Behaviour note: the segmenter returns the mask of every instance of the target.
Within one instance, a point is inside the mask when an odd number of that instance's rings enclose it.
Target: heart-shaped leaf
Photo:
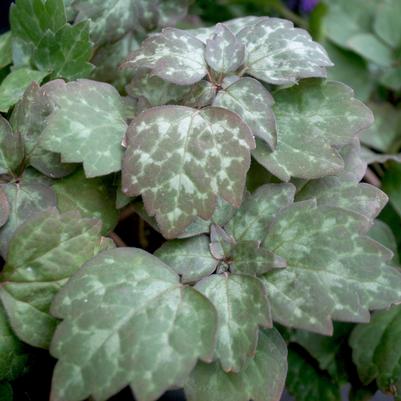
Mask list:
[[[343,161],[334,146],[340,146],[349,143],[364,129],[370,126],[373,122],[373,115],[365,105],[353,97],[353,91],[345,85],[334,81],[306,80],[291,88],[278,91],[275,95],[275,102],[273,109],[276,117],[277,129],[277,148],[272,153],[263,142],[259,141],[253,155],[259,163],[283,181],[288,181],[292,177],[312,179],[334,174],[339,172],[344,166]],[[307,136],[299,134],[307,131]]]
[[[52,400],[62,400],[79,401],[91,395],[99,401],[106,400],[125,386],[130,385],[138,401],[154,401],[171,386],[183,384],[199,358],[210,361],[213,354],[216,325],[216,312],[206,298],[191,287],[185,287],[180,284],[178,275],[157,258],[139,249],[120,248],[101,253],[84,266],[59,293],[52,308],[53,313],[64,320],[57,329],[51,348],[52,354],[59,359],[53,376]]]
[[[131,67],[136,69],[147,68],[151,69],[153,74],[167,81],[181,85],[191,85],[201,80],[207,73],[207,67],[204,57],[205,45],[195,37],[185,31],[171,28],[166,28],[161,33],[150,36],[143,42],[141,48],[131,54],[122,66],[127,67]]]
[[[249,129],[236,114],[221,108],[211,107],[199,110],[181,106],[166,106],[148,110],[140,114],[131,124],[127,133],[128,147],[124,158],[123,173],[123,191],[131,197],[142,194],[147,211],[152,217],[154,214],[164,236],[168,238],[176,237],[198,216],[204,219],[210,219],[216,206],[216,199],[218,195],[235,206],[240,207],[246,174],[250,164],[250,150],[254,145],[252,135]]]
[[[61,154],[63,161],[68,162],[83,162],[85,172],[87,177],[92,177],[104,175],[121,170],[122,148],[121,144],[127,127],[124,116],[124,104],[118,92],[111,85],[94,81],[81,79],[77,81],[66,83],[59,81],[54,82],[48,93],[55,106],[54,110],[47,120],[47,124],[42,134],[42,144],[45,149]]]
[[[296,83],[300,78],[317,77],[325,77],[326,73],[325,68],[333,65],[328,57],[326,52],[320,44],[313,42],[307,31],[293,27],[293,24],[289,21],[281,19],[264,17],[259,19],[255,24],[251,24],[242,29],[237,35],[238,39],[245,45],[245,62],[244,64],[246,73],[269,83],[279,85]]]

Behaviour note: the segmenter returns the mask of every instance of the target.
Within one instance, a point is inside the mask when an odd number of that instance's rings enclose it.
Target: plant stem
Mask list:
[[[108,236],[111,238],[117,247],[127,247],[127,246],[123,240],[114,232],[110,232]]]
[[[365,174],[364,178],[366,182],[379,188],[381,187],[381,182],[374,172],[368,167]]]

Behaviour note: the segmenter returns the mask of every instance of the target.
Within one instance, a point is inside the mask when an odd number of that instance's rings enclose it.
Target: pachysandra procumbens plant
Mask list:
[[[371,226],[388,199],[379,189],[361,182],[366,166],[360,157],[358,135],[373,122],[371,113],[344,84],[325,80],[326,68],[332,65],[324,49],[305,32],[284,19],[247,17],[211,27],[187,31],[169,28],[148,37],[123,65],[134,70],[134,78],[127,88],[130,98],[124,100],[111,85],[88,80],[50,82],[41,87],[32,85],[14,110],[10,124],[3,122],[2,134],[8,145],[1,150],[7,174],[14,178],[22,160],[10,159],[9,145],[35,139],[23,132],[35,132],[37,159],[24,157],[24,165],[39,163],[47,155],[60,154],[64,163],[83,163],[83,170],[56,181],[51,189],[43,184],[32,184],[33,178],[5,184],[1,194],[4,217],[0,239],[7,262],[1,278],[0,296],[12,330],[27,344],[49,349],[58,360],[53,376],[52,399],[58,401],[105,400],[129,384],[139,401],[153,401],[170,388],[183,387],[189,401],[279,401],[288,368],[286,345],[272,322],[328,335],[332,334],[332,321],[368,322],[371,311],[401,302],[401,273],[389,263],[393,253],[368,236]],[[103,238],[99,218],[112,227],[114,217],[103,202],[95,214],[89,201],[105,193],[101,176],[121,171],[122,180],[119,206],[133,201],[138,212],[168,239],[153,255],[136,248],[116,248]],[[271,179],[251,193],[245,189],[252,157],[271,174]],[[37,205],[37,212],[11,236],[12,229],[26,218],[16,209],[16,192],[25,187],[26,202]],[[35,122],[35,107],[45,112],[40,123]],[[71,200],[69,190],[82,187]],[[141,195],[143,202],[129,199]]]

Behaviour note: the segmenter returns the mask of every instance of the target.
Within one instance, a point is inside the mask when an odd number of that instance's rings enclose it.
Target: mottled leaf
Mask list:
[[[68,213],[61,215],[56,211],[52,210],[36,216],[29,220],[17,230],[10,243],[7,261],[0,280],[0,295],[14,331],[24,342],[37,347],[45,348],[49,346],[55,328],[58,322],[49,313],[50,306],[53,298],[73,273],[98,252],[101,247],[100,224],[98,220],[83,219],[77,212]]]
[[[258,162],[283,181],[288,181],[291,177],[295,177],[311,179],[334,174],[342,170],[344,162],[333,145],[344,145],[351,142],[354,137],[373,123],[373,116],[369,109],[362,103],[353,97],[353,91],[345,85],[334,81],[306,80],[297,86],[281,90],[275,94],[275,102],[273,109],[276,117],[277,129],[277,149],[272,153],[263,142],[259,141],[253,155]],[[303,131],[306,135],[300,135]]]
[[[333,66],[322,46],[312,40],[309,34],[302,29],[294,28],[292,22],[282,19],[265,17],[258,20],[255,24],[246,26],[237,35],[238,39],[245,45],[245,56],[244,71],[258,79],[277,85],[296,83],[300,78],[315,77],[326,77],[325,67]]]
[[[177,104],[185,94],[191,91],[191,86],[184,86],[171,83],[151,74],[148,71],[144,70],[135,73],[132,81],[126,88],[128,94],[133,97],[143,97],[146,99],[150,106],[159,106],[171,103]]]
[[[213,273],[217,266],[218,262],[217,260],[213,258],[209,250],[209,241],[208,237],[204,235],[200,235],[192,238],[179,240],[168,241],[163,244],[155,253],[160,259],[168,265],[182,277],[182,282],[186,283],[191,282],[195,282]]]
[[[92,56],[92,45],[89,38],[89,20],[72,26],[68,24],[64,25],[58,32],[47,31],[39,43],[33,55],[33,62],[39,70],[47,71],[51,73],[51,78],[64,78],[68,80],[72,80],[88,76],[94,67],[89,62]]]
[[[276,127],[274,114],[272,108],[274,101],[271,95],[260,82],[252,78],[242,78],[223,90],[219,91],[213,103],[214,106],[222,107],[237,113],[243,120],[251,128],[253,135],[263,140],[273,149],[276,147]]]
[[[385,311],[381,311],[374,314],[370,323],[365,325],[358,325],[352,333],[350,340],[350,344],[353,350],[353,360],[358,369],[359,376],[363,383],[367,384],[375,380],[381,390],[392,393],[397,401],[401,398],[401,350],[399,341],[401,329],[401,306],[397,306]]]
[[[60,155],[43,149],[41,142],[41,136],[47,122],[47,118],[54,109],[54,105],[50,99],[48,93],[60,81],[54,81],[39,87],[38,83],[32,83],[25,92],[21,101],[15,107],[11,116],[10,122],[15,132],[20,134],[23,140],[25,149],[25,162],[29,164],[42,173],[53,178],[59,178],[69,174],[75,169],[75,165],[62,163],[60,159]]]
[[[92,177],[109,174],[120,170],[121,166],[122,147],[121,143],[127,127],[124,117],[124,105],[118,92],[111,85],[88,80],[79,80],[70,83],[58,82],[49,93],[50,98],[55,104],[55,109],[49,117],[41,139],[43,147],[50,151],[61,153],[63,162],[83,162],[86,177]]]
[[[0,86],[0,112],[6,112],[15,104],[21,99],[25,91],[30,84],[34,81],[40,83],[48,73],[47,72],[35,71],[28,68],[21,68],[13,71],[3,80]]]
[[[205,52],[205,58],[208,64],[215,72],[224,74],[236,71],[244,62],[245,52],[245,47],[224,24],[217,24],[212,38],[207,40]]]
[[[398,265],[399,261],[399,257],[398,252],[396,239],[394,234],[389,225],[384,222],[380,220],[375,220],[373,225],[369,231],[369,236],[373,239],[380,243],[392,251],[394,255],[393,259],[394,263]]]
[[[21,164],[24,158],[24,150],[22,141],[19,133],[14,133],[11,126],[6,119],[0,116],[0,174],[9,174],[13,175],[19,171],[17,171]]]
[[[276,401],[280,399],[284,386],[287,369],[287,353],[286,344],[275,329],[264,331],[260,331],[258,346],[256,350],[255,357],[238,373],[231,372],[227,373],[222,370],[219,363],[215,362],[211,364],[199,363],[191,375],[189,380],[185,385],[185,391],[188,401],[251,401]]]
[[[218,316],[217,342],[214,356],[221,362],[222,369],[226,372],[239,372],[254,355],[258,340],[259,326],[266,327],[272,327],[269,304],[262,284],[257,279],[247,275],[225,274],[216,274],[203,279],[196,284],[195,288],[206,296],[216,308]]]
[[[2,187],[0,187],[0,228],[5,225],[9,217],[10,213],[10,208],[8,199]]]
[[[246,197],[240,208],[234,216],[225,227],[228,232],[238,241],[263,241],[266,236],[268,227],[272,222],[280,211],[290,205],[293,201],[295,193],[295,187],[291,184],[267,184],[257,189],[253,194]]]
[[[78,210],[83,217],[100,219],[102,223],[102,233],[106,234],[115,227],[118,221],[118,212],[115,208],[115,194],[105,181],[100,178],[87,179],[81,170],[76,173],[56,182],[53,186],[54,191],[56,192],[58,209],[62,212],[66,212],[72,210]]]
[[[241,202],[246,173],[250,164],[249,150],[254,146],[252,135],[249,129],[236,114],[221,108],[211,107],[199,110],[181,106],[166,106],[148,110],[140,114],[131,124],[128,131],[128,145],[123,164],[123,191],[130,196],[142,194],[147,211],[151,216],[155,215],[164,237],[171,238],[179,234],[198,216],[206,220],[211,217],[216,206],[216,199],[218,195],[238,208]]]
[[[287,266],[286,260],[275,254],[260,246],[260,241],[241,241],[236,243],[231,252],[230,271],[234,273],[241,273],[251,275],[261,275],[275,268],[283,268]]]
[[[43,184],[28,184],[21,183],[17,184],[11,184],[1,185],[7,197],[10,208],[10,212],[8,221],[0,230],[0,252],[3,258],[7,260],[7,252],[10,240],[17,228],[27,220],[36,214],[56,205],[56,198],[55,194],[51,188]]]
[[[58,326],[51,348],[52,354],[59,359],[55,369],[51,399],[77,401],[84,399],[91,395],[99,401],[106,400],[129,383],[138,401],[154,401],[172,385],[182,385],[195,365],[198,358],[210,361],[213,353],[216,324],[216,312],[205,297],[191,287],[185,287],[180,284],[178,275],[157,258],[139,249],[120,248],[100,254],[85,265],[59,293],[52,308],[53,314],[65,320]]]
[[[190,91],[186,93],[180,101],[180,104],[190,107],[199,108],[205,107],[211,105],[215,97],[216,93],[216,86],[208,81],[202,80],[191,86]]]
[[[342,209],[324,206],[317,206],[314,200],[297,203],[283,211],[270,228],[263,246],[287,260],[288,268],[273,271],[261,277],[272,304],[273,319],[284,325],[329,334],[333,331],[331,319],[345,321],[366,322],[370,319],[369,310],[380,309],[401,301],[401,273],[387,264],[393,255],[389,250],[365,235],[371,226],[369,220],[362,216]]]
[[[10,31],[0,35],[0,69],[12,63],[12,45],[11,47],[12,39],[11,33]]]
[[[10,326],[3,307],[0,301],[0,381],[10,381],[15,379],[23,373],[26,367],[28,356],[24,346],[14,334]]]
[[[171,28],[166,28],[161,33],[149,36],[142,44],[141,48],[131,54],[122,66],[138,69],[143,68],[149,68],[153,74],[167,81],[181,85],[191,85],[201,80],[207,73],[207,67],[204,58],[205,45],[193,36],[185,31]]]
[[[288,357],[288,372],[286,384],[286,388],[291,395],[294,396],[297,401],[341,401],[340,387],[330,380],[328,376],[322,374],[305,360],[304,358],[295,351],[289,350]]]

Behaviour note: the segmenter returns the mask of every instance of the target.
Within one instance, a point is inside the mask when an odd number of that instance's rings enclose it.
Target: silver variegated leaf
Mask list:
[[[20,134],[24,142],[25,161],[43,174],[53,178],[59,178],[69,174],[75,169],[75,165],[61,162],[60,155],[44,149],[41,143],[42,134],[46,125],[47,119],[54,109],[54,105],[51,100],[48,93],[52,91],[52,88],[60,81],[54,81],[39,87],[37,83],[32,83],[25,92],[21,101],[15,107],[11,116],[10,121],[14,131]]]
[[[269,226],[281,210],[291,205],[294,199],[295,191],[295,187],[291,184],[267,184],[258,188],[252,195],[248,194],[241,207],[224,228],[238,241],[263,241],[267,233],[268,226]]]
[[[216,312],[208,300],[195,289],[180,284],[178,275],[157,258],[139,249],[119,248],[101,253],[86,264],[60,292],[52,306],[52,312],[64,321],[57,328],[51,349],[52,354],[59,359],[54,372],[51,400],[79,401],[91,396],[100,401],[106,400],[126,386],[130,385],[138,401],[153,401],[172,386],[183,385],[198,359],[210,361],[213,355],[216,327]]]
[[[219,91],[213,103],[214,106],[222,107],[237,113],[248,125],[251,129],[254,136],[260,138],[269,145],[271,149],[275,148],[277,140],[276,135],[276,126],[274,114],[272,108],[274,102],[273,98],[260,82],[252,78],[242,78],[223,90]]]
[[[92,177],[104,175],[121,170],[122,145],[121,145],[126,129],[124,104],[118,92],[111,85],[94,81],[81,79],[73,82],[54,81],[48,92],[55,108],[47,120],[47,124],[42,134],[42,146],[48,150],[61,154],[63,162],[83,162],[85,172],[87,177]]]
[[[317,206],[314,200],[297,203],[283,211],[271,226],[263,244],[267,249],[287,259],[288,268],[268,273],[261,278],[272,302],[273,319],[285,325],[327,334],[332,332],[332,319],[344,321],[367,322],[370,317],[369,310],[380,309],[401,301],[401,273],[396,269],[388,265],[392,257],[392,252],[367,236],[371,222],[363,216],[346,210],[324,206]]]
[[[149,68],[153,74],[167,81],[180,85],[191,85],[201,80],[207,73],[207,67],[204,58],[205,45],[195,37],[185,31],[172,28],[166,28],[161,33],[150,36],[143,42],[141,48],[131,54],[122,66],[127,67],[131,67],[136,69]]]
[[[227,27],[232,33],[236,34],[240,31],[245,27],[249,25],[253,25],[261,19],[261,17],[249,16],[237,18],[230,20],[224,22],[225,27]],[[206,44],[208,39],[212,37],[215,31],[215,26],[209,27],[204,27],[188,30],[188,32]]]
[[[241,203],[246,174],[250,164],[250,151],[254,146],[253,137],[247,125],[235,114],[225,109],[213,107],[198,110],[182,106],[166,106],[147,110],[140,114],[131,124],[127,133],[128,145],[123,164],[123,191],[130,196],[142,195],[149,216],[155,216],[163,235],[168,238],[177,237],[197,216],[206,220],[211,217],[216,206],[217,195],[238,208]]]
[[[155,253],[160,259],[168,265],[182,277],[182,282],[186,283],[191,282],[195,282],[213,273],[217,266],[218,262],[211,254],[209,250],[209,239],[205,234],[188,239],[174,240],[165,242]]]
[[[146,70],[142,70],[135,73],[134,77],[130,84],[126,88],[128,94],[133,97],[144,97],[151,107],[165,105],[171,103],[178,104],[185,94],[189,93],[192,87],[190,86],[177,85],[170,82],[165,81],[157,76],[153,75]]]
[[[195,108],[200,108],[205,107],[211,105],[216,94],[216,86],[208,81],[202,80],[192,86],[189,92],[184,95],[180,102],[182,105]]]
[[[323,47],[312,40],[309,34],[304,30],[293,27],[291,21],[275,18],[264,17],[259,19],[256,23],[245,27],[237,34],[237,38],[245,45],[245,55],[244,72],[268,83],[279,85],[296,83],[300,78],[317,77],[326,77],[326,72],[325,68],[333,65]]]
[[[0,283],[0,297],[3,303],[13,329],[20,339],[34,347],[48,348],[58,321],[48,313],[52,299],[73,273],[79,269],[84,263],[95,255],[103,246],[100,234],[101,224],[98,220],[82,219],[78,212],[72,212],[61,215],[54,209],[33,217],[18,229],[10,242],[7,262],[1,276]]]
[[[40,183],[24,183],[22,182],[18,184],[6,184],[1,187],[6,195],[10,209],[9,212],[9,217],[5,225],[0,230],[0,252],[3,258],[7,261],[7,253],[10,240],[19,226],[32,217],[37,213],[43,212],[49,208],[56,206],[56,196],[53,190],[47,185]]]
[[[13,132],[12,128],[7,120],[0,116],[0,174],[4,174],[15,175],[19,171],[16,171],[20,166],[24,158],[24,148],[21,136],[18,132]]]
[[[205,52],[205,58],[208,64],[215,72],[223,74],[223,75],[235,71],[243,64],[245,55],[245,47],[224,24],[217,24],[212,38],[207,40]]]
[[[373,121],[373,115],[365,105],[353,97],[353,91],[345,85],[334,81],[315,80],[306,80],[291,88],[278,91],[275,95],[275,102],[273,109],[276,117],[277,129],[277,147],[272,153],[263,142],[259,141],[253,155],[259,163],[283,181],[287,181],[292,177],[311,179],[336,174],[343,169],[344,163],[334,146],[345,145],[351,142],[364,129],[370,126]],[[308,133],[303,136],[299,133]]]
[[[263,286],[258,279],[247,275],[227,274],[215,274],[198,282],[195,288],[207,297],[216,308],[218,317],[217,342],[215,352],[215,356],[221,363],[224,372],[239,372],[245,365],[255,352],[258,340],[259,326],[266,327],[272,327],[269,303]]]
[[[258,345],[254,358],[238,373],[231,372],[227,373],[223,371],[219,363],[215,362],[211,364],[199,363],[194,370],[184,388],[188,401],[251,401],[276,401],[280,399],[284,387],[287,370],[287,350],[286,345],[278,332],[274,329],[260,331]]]

